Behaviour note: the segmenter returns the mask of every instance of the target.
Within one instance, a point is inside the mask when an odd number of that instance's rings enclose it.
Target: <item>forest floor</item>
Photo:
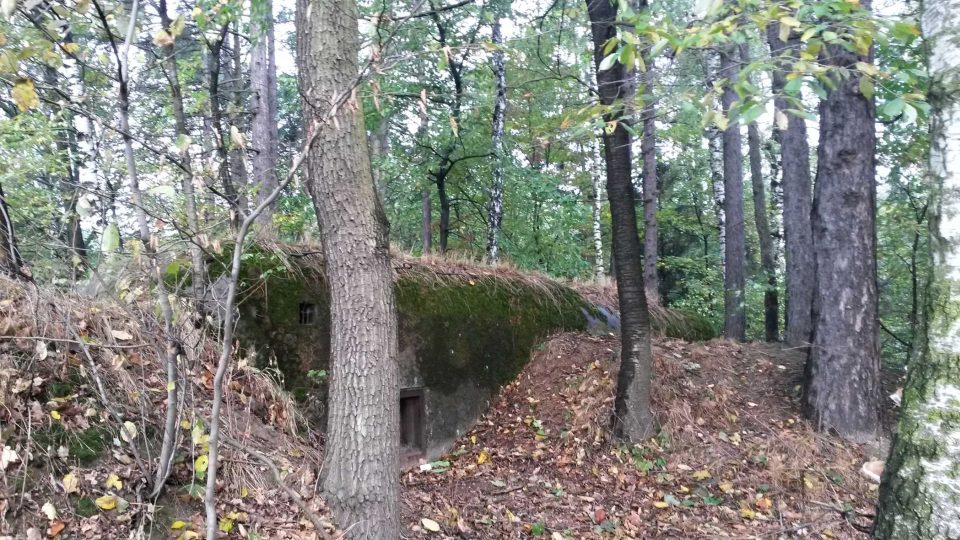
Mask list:
[[[877,458],[866,448],[817,432],[801,417],[799,402],[804,355],[778,346],[760,343],[740,344],[719,340],[703,343],[654,340],[654,405],[661,428],[660,434],[640,447],[628,448],[610,442],[607,431],[615,394],[617,338],[566,332],[547,341],[518,379],[505,389],[482,420],[440,461],[408,472],[403,479],[404,521],[412,538],[722,538],[864,538],[872,519],[878,488],[858,472],[865,461]],[[897,383],[892,374],[887,387]]]
[[[640,446],[628,448],[610,441],[608,427],[615,392],[618,338],[566,332],[545,341],[516,381],[505,388],[479,422],[440,460],[403,473],[403,526],[406,538],[771,538],[784,537],[855,538],[870,524],[877,489],[858,472],[870,451],[815,431],[801,417],[798,402],[804,355],[774,345],[654,340],[653,395],[661,433]],[[166,346],[161,329],[142,326],[153,301],[134,296],[146,289],[131,283],[127,303],[100,302],[0,281],[0,540],[54,538],[116,539],[136,537],[194,539],[203,531],[202,492],[212,376],[219,346],[186,323],[180,435],[172,474],[160,498],[150,498],[141,480],[152,475],[148,460],[157,455],[166,393],[161,353]],[[222,537],[255,539],[317,539],[317,526],[337,537],[323,502],[316,494],[322,454],[322,437],[308,430],[294,403],[268,375],[239,358],[226,374],[224,428],[234,442],[221,448],[218,506]],[[893,376],[887,382],[889,394],[897,382]]]

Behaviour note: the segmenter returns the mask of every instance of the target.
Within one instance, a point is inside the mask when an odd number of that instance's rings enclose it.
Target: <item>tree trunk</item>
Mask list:
[[[773,70],[772,77],[776,120],[774,124],[775,136],[780,141],[781,169],[782,173],[783,221],[786,295],[784,340],[790,346],[804,346],[810,343],[812,331],[812,311],[815,265],[812,243],[810,218],[812,210],[809,147],[805,119],[784,111],[790,108],[783,94],[787,80],[785,74],[796,60],[802,44],[798,35],[792,33],[786,42],[779,39],[779,23],[775,21],[768,25],[768,40],[772,56],[779,65]]]
[[[658,188],[656,146],[655,104],[652,98],[654,79],[654,61],[648,58],[646,62],[647,69],[643,77],[646,97],[642,111],[642,119],[643,127],[641,143],[641,151],[643,166],[643,185],[644,259],[644,282],[648,301],[658,303],[660,300],[657,264],[659,248],[657,215],[658,203]]]
[[[805,412],[820,428],[834,430],[849,440],[861,442],[875,439],[880,426],[880,364],[877,303],[875,213],[876,202],[874,102],[859,92],[859,71],[853,66],[858,62],[873,63],[870,55],[860,55],[838,46],[828,46],[823,60],[829,65],[849,69],[850,77],[837,83],[820,106],[820,142],[818,152],[818,166],[812,216],[813,245],[816,264],[813,312],[813,339],[806,368]]]
[[[316,145],[324,151],[308,156],[306,184],[313,200],[321,233],[331,304],[331,366],[327,444],[325,451],[323,488],[339,525],[346,531],[349,539],[399,539],[399,385],[397,361],[397,326],[386,219],[373,181],[361,102],[349,99],[330,123],[317,121],[325,111],[312,110],[312,104],[330,103],[333,95],[353,92],[358,72],[359,41],[356,4],[352,1],[322,0],[297,0],[297,48],[301,89],[309,89],[302,99],[308,134],[317,133]]]
[[[930,206],[930,241],[933,265],[925,319],[925,338],[910,367],[899,425],[887,463],[877,511],[875,538],[889,540],[904,538],[931,539],[960,539],[960,422],[960,347],[956,305],[960,300],[957,271],[960,266],[960,124],[960,0],[926,0],[923,5],[922,23],[923,35],[928,44],[931,85],[928,95],[932,107],[929,166],[933,200]]]
[[[603,202],[603,189],[601,177],[595,168],[593,159],[587,161],[587,165],[592,181],[592,227],[594,246],[594,279],[598,282],[604,279],[605,275],[602,234],[602,222],[601,222]],[[592,157],[599,159],[599,146],[595,140],[591,145]]]
[[[492,69],[496,85],[496,92],[493,113],[492,129],[493,177],[490,189],[488,208],[488,224],[486,254],[488,264],[493,264],[497,262],[499,257],[499,237],[503,218],[504,162],[503,148],[504,128],[507,103],[507,89],[500,17],[493,22],[492,33],[492,42],[495,49],[492,54]]]
[[[179,79],[179,70],[176,52],[175,41],[171,41],[169,45],[163,46],[164,68],[170,90],[171,103],[174,115],[175,132],[177,136],[182,169],[181,184],[187,221],[188,235],[192,236],[199,233],[199,225],[194,184],[193,171],[189,146],[189,134],[187,126],[181,85]],[[205,287],[205,264],[202,248],[193,241],[188,241],[191,257],[191,286],[194,299],[198,301],[203,298]],[[168,14],[166,0],[159,0],[158,11],[163,29],[170,29],[172,22]]]
[[[258,204],[268,197],[278,185],[277,171],[279,148],[277,101],[277,85],[273,15],[273,0],[264,0],[251,15],[251,32],[254,36],[255,43],[251,51],[250,74],[253,111],[251,131],[251,143],[253,152],[252,165],[253,181],[256,186]],[[269,205],[258,217],[257,222],[262,227],[271,227],[274,211],[273,205]]]
[[[723,175],[723,146],[721,133],[716,127],[708,130],[707,136],[710,158],[711,184],[717,227],[721,274],[725,276],[726,272],[726,217],[724,208],[725,202]]]
[[[231,132],[230,159],[230,173],[231,181],[236,191],[236,206],[239,222],[248,214],[248,205],[249,180],[246,160],[246,142],[242,145],[232,140],[234,129],[240,134],[246,133],[245,125],[245,118],[241,113],[247,109],[244,98],[245,86],[244,73],[241,60],[242,52],[240,34],[239,20],[235,20],[233,30],[233,41],[231,61],[233,70],[231,88],[232,106],[227,109]],[[266,191],[268,196],[270,191]]]
[[[423,248],[422,253],[426,255],[430,254],[432,250],[432,205],[429,190],[424,189],[421,194],[422,228],[422,240]]]
[[[441,255],[446,254],[448,247],[448,242],[450,230],[450,212],[451,208],[450,201],[446,188],[445,177],[447,171],[443,171],[435,177],[437,187],[440,206],[439,227],[440,235],[438,248]]]
[[[602,103],[615,108],[604,116],[606,121],[616,123],[612,132],[604,131],[603,140],[608,193],[612,218],[614,263],[622,325],[620,365],[613,423],[614,436],[623,440],[639,442],[655,433],[655,421],[651,412],[650,393],[651,364],[650,327],[643,280],[642,250],[637,228],[635,192],[632,181],[631,138],[623,123],[631,121],[622,114],[623,107],[634,99],[633,77],[622,64],[617,63],[609,69],[600,71],[599,67],[604,58],[603,49],[608,40],[617,35],[617,6],[608,0],[586,0],[591,25],[599,95]]]
[[[762,166],[761,139],[758,125],[755,121],[748,124],[748,150],[755,222],[758,235],[761,267],[766,277],[766,287],[764,293],[764,315],[765,339],[770,342],[779,341],[779,307],[775,253],[768,217],[768,210]],[[749,45],[741,43],[740,48],[741,64],[746,65],[750,63]]]
[[[12,218],[9,211],[2,185],[0,183],[0,273],[9,277],[16,277],[24,275],[22,270],[23,262],[16,241],[15,231]]]
[[[746,340],[745,276],[746,248],[744,224],[743,193],[743,164],[742,141],[739,123],[731,121],[722,134],[723,150],[725,234],[724,311],[724,336],[729,339],[742,341]],[[737,94],[731,86],[738,74],[738,64],[734,56],[737,48],[730,46],[720,52],[720,77],[726,80],[722,96],[722,111],[729,119],[729,112],[737,100]]]

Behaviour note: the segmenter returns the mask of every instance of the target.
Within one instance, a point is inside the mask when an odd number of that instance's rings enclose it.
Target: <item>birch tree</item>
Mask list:
[[[960,0],[926,0],[923,5],[922,30],[930,52],[929,71],[931,82],[928,98],[932,107],[930,135],[929,177],[932,184],[930,238],[933,266],[926,310],[925,331],[926,336],[911,367],[903,396],[903,409],[881,487],[875,534],[878,539],[913,538],[927,540],[960,538],[960,376],[960,322],[957,315],[960,287]]]

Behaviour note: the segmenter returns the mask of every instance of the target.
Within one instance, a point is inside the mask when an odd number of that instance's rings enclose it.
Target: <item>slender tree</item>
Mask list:
[[[771,235],[764,178],[762,169],[761,138],[759,128],[755,120],[748,124],[748,152],[755,224],[758,236],[761,263],[761,267],[766,278],[766,286],[764,292],[764,317],[765,339],[772,342],[779,340],[779,306],[776,255],[773,236]],[[741,64],[746,65],[750,63],[749,45],[745,43],[740,45]]]
[[[743,164],[742,139],[739,122],[731,121],[722,134],[723,169],[725,229],[724,314],[724,334],[725,338],[743,341],[746,337],[745,281],[746,245],[744,225],[743,192]],[[737,47],[731,44],[720,48],[720,77],[726,81],[721,98],[723,114],[729,119],[731,111],[738,98],[733,83],[738,74]]]
[[[929,169],[933,198],[930,207],[930,245],[933,257],[933,266],[925,319],[925,338],[911,366],[903,397],[903,409],[881,487],[874,538],[888,540],[911,538],[927,540],[960,538],[960,421],[960,328],[957,324],[956,306],[960,299],[956,272],[960,265],[960,98],[960,0],[926,0],[923,4],[922,29],[930,53],[929,68],[931,83],[928,98],[932,108]]]
[[[323,482],[324,491],[338,521],[351,539],[394,539],[399,537],[399,397],[397,356],[397,325],[386,221],[373,180],[361,102],[352,99],[334,113],[333,122],[322,121],[318,107],[332,102],[332,96],[349,90],[358,73],[359,40],[356,3],[352,1],[322,0],[297,0],[297,45],[300,85],[308,137],[316,134],[316,145],[322,152],[308,156],[306,185],[313,200],[320,227],[331,308],[331,364],[328,423]]]
[[[608,0],[587,0],[597,74],[597,87],[601,102],[610,109],[604,119],[613,129],[604,131],[603,140],[607,187],[612,219],[613,255],[622,325],[620,365],[613,423],[615,436],[630,441],[640,441],[652,435],[655,427],[650,402],[651,353],[649,317],[644,288],[641,244],[638,236],[635,193],[632,178],[631,137],[626,125],[631,119],[622,112],[635,96],[634,77],[630,72],[631,67],[616,61],[609,69],[600,69],[605,56],[603,51],[608,41],[617,36],[618,6]]]
[[[506,71],[503,48],[503,39],[501,29],[501,19],[498,13],[492,27],[492,42],[495,49],[491,56],[491,66],[493,73],[496,87],[494,101],[492,128],[492,142],[493,162],[492,180],[489,192],[488,211],[488,223],[486,253],[487,262],[491,264],[496,263],[499,257],[500,246],[499,239],[503,216],[504,168],[503,142],[507,104],[507,94]]]
[[[786,73],[797,60],[801,45],[800,36],[791,31],[786,41],[780,40],[780,22],[774,21],[768,27],[768,41],[775,66],[772,75],[772,91],[774,95],[775,114],[774,137],[780,144],[780,163],[783,206],[783,221],[786,295],[784,340],[790,346],[802,346],[810,343],[812,328],[811,314],[813,297],[814,265],[810,219],[812,206],[811,195],[810,151],[805,120],[788,112],[789,106],[783,92],[787,82]]]
[[[15,231],[12,216],[11,216],[2,185],[0,183],[0,273],[11,277],[21,276],[23,263],[17,244]]]
[[[276,188],[278,181],[279,138],[277,124],[278,115],[275,43],[272,0],[265,0],[251,4],[256,8],[251,14],[251,31],[254,36],[254,44],[251,50],[250,75],[253,117],[251,123],[252,166],[253,180],[257,194],[257,203],[262,202]],[[261,226],[269,226],[272,222],[274,210],[272,204],[257,218]]]
[[[658,243],[658,224],[657,220],[658,200],[657,158],[656,151],[656,106],[653,98],[655,77],[653,60],[647,54],[646,69],[641,78],[644,88],[643,106],[641,111],[642,131],[641,141],[642,177],[644,240],[644,282],[648,302],[660,303],[659,280],[657,264],[659,248]]]
[[[875,109],[872,97],[861,93],[860,73],[855,66],[858,62],[873,63],[870,51],[852,51],[838,45],[830,45],[825,50],[824,61],[827,65],[849,71],[850,77],[836,77],[834,87],[820,104],[820,139],[812,219],[813,245],[816,265],[813,313],[813,338],[806,369],[805,409],[808,415],[821,428],[833,430],[853,441],[868,441],[877,436],[880,425],[880,364],[877,303],[875,217],[876,197],[875,170]],[[869,1],[860,4],[869,10]]]

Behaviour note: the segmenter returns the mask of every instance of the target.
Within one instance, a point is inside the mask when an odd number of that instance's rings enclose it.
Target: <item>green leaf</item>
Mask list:
[[[598,67],[598,71],[604,71],[608,70],[613,67],[616,63],[618,59],[618,54],[615,53],[605,57]]]
[[[882,106],[880,111],[881,115],[892,118],[897,116],[903,112],[906,106],[906,102],[901,98],[896,98],[889,101]]]
[[[758,103],[755,103],[750,106],[741,112],[741,120],[743,124],[749,124],[755,121],[764,111],[764,109],[762,105]]]
[[[800,91],[802,87],[803,81],[803,77],[797,77],[790,80],[784,87],[784,92],[790,95],[797,95]]]
[[[875,90],[873,82],[869,77],[864,76],[860,78],[859,85],[859,89],[861,94],[868,100],[874,98]]]

